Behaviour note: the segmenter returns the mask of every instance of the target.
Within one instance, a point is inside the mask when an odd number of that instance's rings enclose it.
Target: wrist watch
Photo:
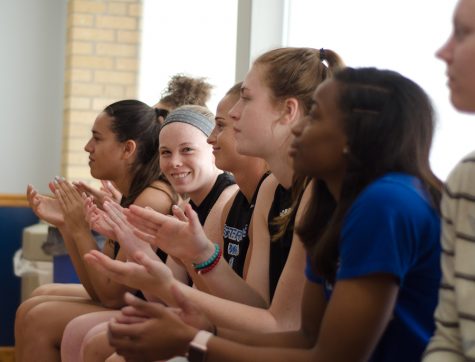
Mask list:
[[[210,338],[214,335],[209,332],[204,330],[200,330],[195,336],[191,342],[190,342],[188,351],[187,356],[189,362],[204,362],[206,357],[207,347],[207,343]]]

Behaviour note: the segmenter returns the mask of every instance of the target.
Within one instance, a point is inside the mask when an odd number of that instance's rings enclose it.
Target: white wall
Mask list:
[[[32,183],[42,191],[47,191],[47,181],[60,172],[61,152],[64,64],[66,29],[66,0],[0,0],[0,42],[1,54],[0,61],[0,107],[1,111],[0,126],[0,169],[2,175],[0,179],[0,193],[24,193],[27,184]]]

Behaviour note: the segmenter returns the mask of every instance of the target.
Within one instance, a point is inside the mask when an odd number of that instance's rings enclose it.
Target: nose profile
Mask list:
[[[442,46],[436,53],[436,57],[448,63],[450,62],[451,58],[453,42],[453,37],[451,36]]]
[[[92,151],[91,140],[89,140],[84,147],[84,150],[89,153],[93,152]]]
[[[212,145],[216,143],[216,139],[217,127],[215,126],[213,130],[209,136],[208,135],[207,142],[208,144]]]

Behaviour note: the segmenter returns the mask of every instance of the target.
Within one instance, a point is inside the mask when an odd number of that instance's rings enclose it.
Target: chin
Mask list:
[[[295,162],[295,160],[294,159],[293,165],[293,169],[296,174],[305,175],[309,174],[308,173],[308,168],[304,167],[305,166],[299,163],[300,162]]]
[[[475,97],[472,98],[468,97],[469,98],[463,97],[458,97],[453,92],[451,95],[451,102],[452,104],[458,111],[468,113],[475,113]]]

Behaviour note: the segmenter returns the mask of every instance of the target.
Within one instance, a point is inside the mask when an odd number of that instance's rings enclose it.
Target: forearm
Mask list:
[[[271,332],[282,330],[278,320],[269,310],[258,308],[227,300],[205,293],[176,281],[173,284],[180,289],[187,299],[196,304],[201,311],[209,318],[212,323],[220,327],[234,329],[242,331]],[[165,288],[162,286],[156,285],[151,287],[149,292],[156,297],[160,298],[170,305],[175,306],[175,302],[169,287]]]
[[[81,283],[84,287],[90,296],[92,300],[99,301],[99,298],[91,281],[86,267],[83,262],[82,258],[71,235],[67,229],[63,226],[59,226],[58,229],[62,236],[66,249],[79,279]]]
[[[240,277],[236,274],[225,260],[221,259],[216,267],[211,271],[203,275],[192,273],[193,280],[200,279],[204,282],[211,294],[221,298],[259,308],[267,308],[268,304],[259,292],[258,292],[248,284]]]
[[[217,265],[211,270],[203,274],[197,273],[193,268],[191,261],[183,261],[187,268],[189,273],[195,284],[199,289],[221,298],[261,308],[267,308],[268,304],[260,293],[235,273],[223,257],[219,257]],[[195,255],[192,260],[201,262],[208,260],[211,255],[216,252],[216,245],[210,241],[208,240],[201,249],[201,254]]]
[[[287,348],[265,347],[259,347],[244,345],[218,338],[211,338],[208,343],[207,362],[219,362],[223,361],[232,362],[263,361],[267,360],[275,362],[290,362],[294,361],[299,362],[309,361],[316,362],[314,350],[308,349],[295,349]]]
[[[316,336],[309,333],[305,333],[303,330],[272,333],[265,333],[251,332],[243,333],[240,331],[223,328],[217,328],[217,335],[222,338],[245,345],[252,346],[282,347],[287,348],[311,348],[315,343]]]
[[[87,266],[84,261],[84,255],[93,250],[98,250],[96,241],[89,230],[78,230],[71,234],[71,237],[78,253],[78,264],[82,266],[86,273],[86,278],[93,289],[100,303],[109,308],[117,308],[124,305],[123,297],[125,292],[132,290],[124,285],[117,283],[106,276],[97,272],[93,269]],[[112,245],[105,245],[104,249],[112,248]],[[118,259],[121,253],[119,252]]]

